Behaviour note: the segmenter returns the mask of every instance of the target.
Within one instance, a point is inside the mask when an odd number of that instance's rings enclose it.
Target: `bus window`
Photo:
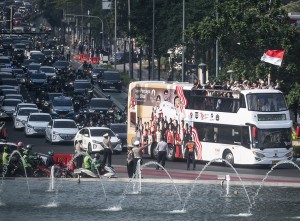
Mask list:
[[[242,126],[242,146],[247,147],[245,148],[250,148],[250,137],[249,128],[248,126],[244,126],[243,128]]]
[[[240,127],[236,126],[224,125],[219,125],[219,143],[230,144],[236,144],[241,143],[241,131]]]

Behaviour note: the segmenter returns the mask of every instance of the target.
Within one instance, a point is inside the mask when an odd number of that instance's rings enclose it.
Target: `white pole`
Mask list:
[[[182,82],[186,81],[185,80],[185,0],[183,0],[183,11],[182,26],[182,48],[183,46],[182,51]]]
[[[218,44],[218,39],[216,39],[216,77],[218,77],[219,67],[219,51],[218,47],[219,49]],[[218,10],[216,10],[216,19],[218,22]],[[218,0],[216,0],[216,5],[218,5]]]
[[[154,44],[155,32],[154,34],[155,28],[155,0],[153,0],[153,9],[152,24],[152,60],[151,69],[152,75],[152,79],[154,79]]]
[[[115,35],[114,40],[114,54],[115,58],[114,65],[115,71],[116,69],[116,52],[117,36],[117,0],[115,0],[115,22],[114,37]]]

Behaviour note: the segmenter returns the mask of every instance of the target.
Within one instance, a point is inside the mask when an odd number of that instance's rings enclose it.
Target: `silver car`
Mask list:
[[[26,136],[35,135],[45,135],[45,131],[47,127],[47,126],[52,119],[50,114],[48,113],[31,113],[28,118],[25,124],[25,132]]]

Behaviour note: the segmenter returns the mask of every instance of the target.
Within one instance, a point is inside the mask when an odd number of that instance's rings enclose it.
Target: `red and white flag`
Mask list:
[[[261,58],[261,62],[262,61],[273,64],[279,66],[281,66],[282,60],[283,62],[284,50],[267,50],[269,51],[265,52]]]

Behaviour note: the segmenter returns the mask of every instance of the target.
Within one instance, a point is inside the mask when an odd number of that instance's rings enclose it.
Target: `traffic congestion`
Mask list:
[[[111,76],[114,74],[99,66],[86,61],[82,62],[74,61],[70,56],[70,47],[59,40],[51,31],[51,27],[36,27],[28,14],[35,13],[34,5],[28,6],[25,10],[22,4],[14,3],[15,11],[13,17],[14,26],[25,26],[26,30],[21,33],[16,30],[12,30],[13,33],[7,33],[11,30],[2,29],[0,53],[0,100],[1,140],[0,144],[1,162],[1,175],[8,176],[49,176],[50,167],[56,165],[58,169],[56,176],[73,177],[74,169],[69,162],[75,152],[76,144],[81,144],[79,149],[88,157],[86,164],[92,164],[92,158],[99,159],[95,154],[103,151],[103,135],[108,134],[113,145],[112,150],[116,153],[121,153],[127,145],[126,137],[120,138],[112,129],[114,124],[123,125],[126,121],[126,111],[118,109],[111,99],[103,94],[99,97],[100,88],[104,91],[106,86],[103,80],[107,75]],[[60,145],[70,147],[67,153],[56,153],[52,151]],[[35,140],[43,140],[46,148],[42,149],[34,145]],[[102,167],[99,161],[96,168],[103,172],[105,163]],[[3,4],[1,13],[5,14],[8,6]],[[72,162],[79,167],[91,168],[89,166]],[[122,89],[118,85],[116,88],[118,92]],[[97,96],[93,93],[98,90]],[[20,156],[24,159],[22,163]]]

